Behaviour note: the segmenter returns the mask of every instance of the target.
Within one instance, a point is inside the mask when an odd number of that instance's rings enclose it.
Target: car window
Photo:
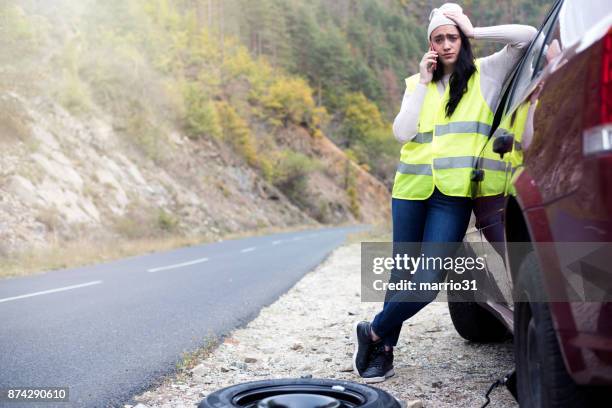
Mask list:
[[[564,48],[560,36],[560,26],[559,19],[557,19],[546,40],[545,45],[539,57],[534,73],[533,78],[537,78],[550,63],[554,61]]]
[[[552,31],[558,31],[557,15],[558,17],[559,3],[549,16],[544,24],[532,42],[523,59],[505,107],[505,112],[514,107],[524,95],[524,93],[531,83],[534,78],[538,76],[546,65],[546,58],[541,58],[547,50],[553,38]]]

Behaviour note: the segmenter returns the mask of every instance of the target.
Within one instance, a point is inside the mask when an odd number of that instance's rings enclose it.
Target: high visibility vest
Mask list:
[[[392,194],[393,198],[418,200],[427,199],[433,192],[435,187],[446,196],[472,197],[476,194],[473,190],[472,173],[488,140],[494,115],[481,93],[479,68],[481,61],[475,60],[476,71],[471,77],[466,91],[450,118],[446,116],[445,110],[449,97],[449,85],[441,98],[434,82],[428,84],[419,119],[416,137],[402,146],[400,161],[395,177]],[[407,90],[414,91],[419,79],[419,74],[406,78]],[[490,159],[480,159],[483,167],[498,167],[500,160]]]

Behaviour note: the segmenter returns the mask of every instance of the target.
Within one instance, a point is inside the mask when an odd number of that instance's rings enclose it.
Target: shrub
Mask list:
[[[135,109],[131,115],[123,123],[120,129],[128,138],[131,143],[135,145],[150,159],[157,163],[161,163],[166,158],[166,147],[167,147],[165,135],[160,127],[151,121],[148,112]]]
[[[162,209],[160,209],[158,213],[157,220],[157,225],[159,229],[163,232],[173,232],[177,229],[178,225],[178,220],[171,214]]]
[[[241,118],[233,107],[226,102],[217,102],[216,107],[219,117],[222,130],[223,139],[230,143],[234,150],[244,158],[248,164],[254,167],[258,165],[257,151],[253,135],[245,120]]]
[[[92,105],[89,91],[87,86],[76,73],[65,70],[63,76],[58,96],[61,104],[72,113],[81,113],[89,111]]]
[[[270,158],[266,157],[261,157],[259,160],[259,167],[265,180],[268,182],[272,183],[273,182],[274,172],[275,170],[273,162]]]
[[[45,28],[44,20],[26,14],[20,6],[3,2],[0,5],[0,30],[2,34],[0,37],[0,56],[5,57],[11,56],[23,59],[24,54],[33,53],[39,51],[41,40],[45,33]]]
[[[213,102],[200,90],[198,89],[197,84],[192,83],[185,86],[185,99],[186,109],[185,122],[187,134],[190,138],[195,139],[202,137],[204,135],[209,135],[215,138],[220,138],[222,131],[219,116]]]
[[[269,119],[272,124],[287,126],[290,122],[311,129],[319,128],[326,119],[328,117],[324,108],[316,107],[315,102],[312,96],[312,90],[304,80],[300,78],[281,78],[270,86],[267,93],[262,100],[264,106],[269,112]]]
[[[65,108],[74,113],[81,113],[90,110],[92,106],[92,100],[89,87],[81,78],[79,71],[81,67],[80,49],[78,43],[72,41],[62,48],[61,58],[62,64],[62,77],[58,94],[60,102]]]
[[[309,174],[314,171],[319,169],[320,164],[316,161],[303,154],[291,151],[284,151],[279,154],[272,178],[272,182],[276,186],[293,201],[299,204],[303,204],[306,202],[305,198],[307,187],[307,182]]]
[[[384,126],[383,120],[380,112],[377,106],[366,98],[362,93],[351,93],[344,98],[343,105],[343,115],[344,119],[341,131],[344,143],[347,147],[351,147],[356,144],[365,142],[370,133]]]
[[[123,237],[131,240],[142,239],[150,239],[165,234],[177,232],[179,223],[178,219],[172,214],[162,209],[157,209],[149,207],[142,203],[132,203],[128,208],[124,216],[111,217],[114,231]]]
[[[349,210],[355,218],[360,219],[360,210],[359,197],[356,185],[356,179],[352,165],[350,161],[347,161],[346,164],[347,168],[346,173],[346,191],[349,201]]]

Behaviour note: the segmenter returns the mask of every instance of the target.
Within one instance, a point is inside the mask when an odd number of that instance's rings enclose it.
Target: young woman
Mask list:
[[[394,253],[404,252],[399,243],[420,243],[417,256],[442,257],[453,255],[453,244],[447,245],[439,244],[461,242],[468,226],[472,208],[471,178],[473,166],[487,140],[503,82],[537,32],[533,27],[521,25],[505,25],[475,29],[459,5],[447,3],[431,12],[428,33],[430,48],[424,55],[419,65],[419,73],[406,79],[407,86],[400,111],[393,123],[394,136],[403,144],[392,195],[392,210]],[[368,382],[380,382],[393,375],[393,348],[397,343],[403,323],[436,298],[437,292],[408,291],[391,293],[387,291],[384,306],[371,323],[364,320],[354,325],[355,352],[353,358],[354,371]],[[503,42],[507,45],[500,51],[484,58],[474,59],[469,39]],[[421,282],[442,282],[446,276],[445,269],[418,269],[410,279],[417,284]],[[403,278],[400,271],[392,269],[391,281]],[[489,160],[486,165],[495,166],[494,160]]]

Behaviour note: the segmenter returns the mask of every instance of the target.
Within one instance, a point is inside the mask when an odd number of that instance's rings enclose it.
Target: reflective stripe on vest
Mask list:
[[[431,143],[433,139],[433,132],[426,132],[424,133],[417,133],[417,134],[413,140],[413,142],[418,143]]]
[[[480,122],[453,122],[445,125],[436,125],[435,130],[436,136],[442,136],[448,134],[473,133],[477,133],[482,135],[488,137],[492,127],[488,124]]]
[[[403,174],[422,175],[433,175],[431,165],[427,164],[411,164],[400,162],[396,172]]]
[[[487,169],[497,171],[505,171],[509,169],[509,164],[498,160],[493,160],[485,158],[472,156],[461,157],[435,158],[433,165],[434,169],[474,168],[477,163],[477,168]],[[428,164],[413,164],[400,162],[397,169],[397,172],[402,174],[423,175],[433,175],[432,166]]]
[[[513,190],[511,183],[515,169],[522,164],[523,160],[522,142],[522,137],[524,130],[528,111],[529,103],[524,103],[511,115],[507,115],[501,122],[499,127],[482,153],[482,157],[498,161],[506,166],[504,170],[487,169],[486,167],[482,167],[484,170],[483,180],[478,185],[476,197],[490,196],[504,194],[511,194]],[[493,144],[497,134],[512,136],[514,140],[512,150],[504,155],[502,160],[498,154],[493,152]]]
[[[445,195],[468,197],[472,196],[471,174],[475,166],[479,164],[493,170],[505,169],[504,165],[496,162],[492,157],[481,161],[479,157],[488,139],[493,119],[493,114],[480,91],[480,63],[478,59],[475,64],[477,69],[468,82],[467,90],[450,118],[446,117],[446,108],[449,98],[449,87],[447,86],[443,96],[439,95],[436,84],[432,82],[428,84],[419,119],[417,134],[413,139],[402,146],[400,162],[395,176],[392,197],[404,199],[427,199],[436,187]],[[408,93],[414,91],[419,79],[418,74],[406,79]]]

